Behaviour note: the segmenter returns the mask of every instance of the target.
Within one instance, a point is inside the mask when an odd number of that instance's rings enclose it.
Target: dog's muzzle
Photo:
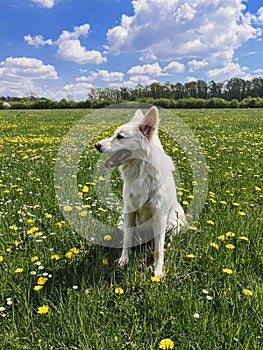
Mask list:
[[[102,152],[102,145],[99,143],[97,143],[94,145],[96,149],[100,152]]]

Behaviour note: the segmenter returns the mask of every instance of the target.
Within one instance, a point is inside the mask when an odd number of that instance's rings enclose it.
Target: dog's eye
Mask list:
[[[119,134],[115,137],[118,139],[122,139],[125,138],[123,135]]]

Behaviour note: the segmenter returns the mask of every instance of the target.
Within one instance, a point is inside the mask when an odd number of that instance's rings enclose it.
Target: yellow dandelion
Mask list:
[[[45,216],[45,218],[52,218],[52,214],[46,213]]]
[[[26,221],[30,224],[33,224],[35,221],[35,219],[31,218]]]
[[[16,240],[15,239],[14,244],[17,248],[19,246],[21,242],[20,242]]]
[[[38,313],[42,315],[43,314],[47,314],[49,310],[49,309],[48,305],[44,305],[40,307],[38,307]]]
[[[159,345],[159,348],[162,349],[166,350],[167,349],[174,349],[174,342],[170,339],[167,338],[162,340],[161,341]]]
[[[189,202],[185,200],[181,202],[183,203],[181,204],[188,206],[189,204]]]
[[[103,265],[108,265],[109,263],[108,259],[106,258],[105,257],[102,261]]]
[[[242,211],[240,211],[239,214],[241,216],[246,216],[246,213]]]
[[[23,272],[23,268],[17,268],[15,271],[15,273],[22,273]]]
[[[236,247],[232,244],[227,244],[226,247],[228,249],[233,249]]]
[[[261,187],[255,186],[255,190],[257,191],[261,191],[263,189],[259,188]]]
[[[103,176],[99,176],[98,180],[99,178],[99,181],[104,181],[105,180]]]
[[[102,238],[106,241],[109,241],[113,238],[109,235],[106,235]]]
[[[192,259],[196,257],[194,254],[190,254],[186,255],[186,257]]]
[[[31,262],[33,262],[33,263],[37,261],[38,261],[38,256],[35,256],[31,258]]]
[[[80,253],[80,249],[79,249],[75,247],[74,247],[70,249],[71,252],[75,254],[79,254]]]
[[[98,210],[104,212],[106,210],[101,207],[99,207]]]
[[[70,251],[66,253],[65,256],[66,258],[71,259],[74,257],[74,253]]]
[[[233,202],[232,205],[235,206],[240,206],[240,204],[236,202]]]
[[[216,249],[219,249],[219,245],[217,243],[213,242],[212,243],[211,241],[210,246]]]
[[[88,212],[87,214],[87,211],[84,210],[80,212],[79,215],[83,217],[86,216],[87,216]]]
[[[211,225],[214,225],[215,224],[213,220],[207,220],[207,223]]]
[[[119,288],[115,288],[115,294],[120,294],[118,295],[124,294],[124,290],[122,288],[118,287]]]
[[[227,237],[235,237],[235,233],[231,232],[233,231],[228,231],[226,234]]]
[[[230,275],[234,272],[232,271],[234,270],[226,268],[222,270],[224,271],[223,272],[228,274],[229,275]]]
[[[151,280],[154,282],[160,282],[160,278],[156,276],[152,276],[154,277],[151,277]]]
[[[227,202],[225,201],[220,201],[221,204],[226,205],[227,205]]]
[[[38,291],[42,289],[44,287],[42,285],[38,285],[34,287],[34,291]]]
[[[11,225],[13,226],[9,226],[10,230],[17,231],[18,229],[19,228],[15,225]]]
[[[226,235],[220,235],[218,238],[219,240],[224,241],[226,239],[225,236]]]
[[[56,261],[60,259],[60,256],[56,254],[52,254],[54,255],[51,255],[51,259],[53,260],[57,260]]]
[[[0,255],[0,263],[3,262],[4,258],[3,260],[3,256]]]
[[[85,185],[84,187],[83,185],[82,192],[86,193],[89,192],[89,187]]]
[[[249,241],[248,237],[244,236],[242,236],[238,237],[238,238],[245,241]]]
[[[243,294],[248,296],[252,296],[253,295],[253,291],[252,291],[248,289],[243,289]]]
[[[194,226],[190,226],[189,229],[193,231],[199,230],[198,229],[198,227]]]
[[[67,206],[64,206],[63,210],[66,212],[68,212],[72,211],[73,208],[69,205],[65,205]]]
[[[39,285],[43,285],[47,282],[48,278],[42,276],[38,278],[37,283]]]

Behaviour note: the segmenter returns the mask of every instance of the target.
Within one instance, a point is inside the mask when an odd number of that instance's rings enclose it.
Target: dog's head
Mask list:
[[[108,159],[105,164],[106,167],[114,167],[118,166],[122,164],[127,160],[133,157],[134,154],[144,150],[147,143],[154,142],[154,139],[157,135],[158,125],[159,123],[158,110],[156,107],[152,107],[144,116],[141,110],[137,110],[134,116],[131,121],[121,126],[115,131],[113,136],[109,138],[102,140],[95,144],[96,149],[100,152],[105,153],[110,152],[114,152],[113,156]]]

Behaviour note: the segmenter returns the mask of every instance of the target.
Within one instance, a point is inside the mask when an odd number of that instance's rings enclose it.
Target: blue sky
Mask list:
[[[21,97],[31,95],[59,100],[63,98],[72,98],[76,100],[83,100],[87,98],[88,90],[93,87],[135,87],[138,83],[146,85],[154,81],[185,82],[198,79],[221,81],[235,77],[246,79],[263,76],[263,0],[195,0],[191,1],[175,0],[1,0],[0,25],[0,95]]]

